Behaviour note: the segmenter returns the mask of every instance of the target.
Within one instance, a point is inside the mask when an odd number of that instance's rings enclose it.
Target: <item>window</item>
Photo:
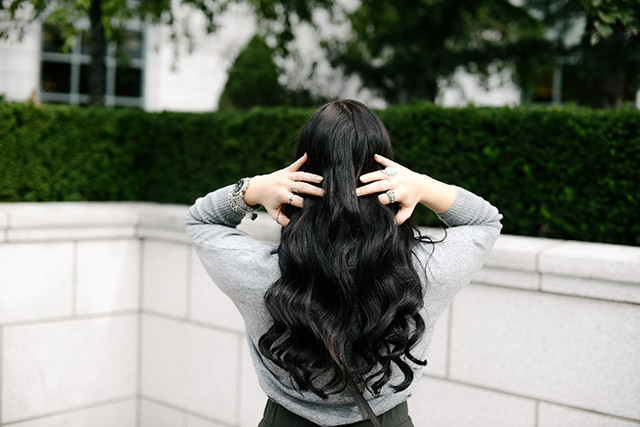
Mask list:
[[[76,105],[85,105],[89,103],[89,67],[91,60],[89,52],[89,42],[86,30],[80,33],[69,49],[65,49],[64,41],[55,27],[44,24],[42,36],[40,99],[44,102],[65,103]],[[108,42],[105,59],[105,106],[120,106],[143,107],[144,57],[144,33],[141,27],[132,24],[120,34],[121,43]]]

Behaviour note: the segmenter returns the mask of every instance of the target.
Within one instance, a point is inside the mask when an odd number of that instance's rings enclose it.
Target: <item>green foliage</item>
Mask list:
[[[191,10],[204,18],[205,32],[212,33],[218,29],[220,18],[231,4],[245,3],[239,0],[182,0],[176,1],[164,0],[0,0],[0,40],[12,37],[22,38],[28,24],[35,20],[41,20],[46,24],[56,28],[64,42],[64,49],[68,51],[81,31],[81,26],[89,23],[88,35],[91,59],[90,63],[92,78],[89,82],[90,105],[103,105],[106,77],[101,67],[108,41],[121,42],[126,22],[135,19],[161,25],[169,29],[169,39],[173,45],[175,59],[177,59],[181,41],[186,40],[189,52],[193,47],[194,31],[190,26],[192,21],[181,16],[185,10]],[[275,35],[278,50],[285,54],[288,52],[287,46],[293,39],[292,22],[306,22],[312,24],[312,10],[317,7],[330,8],[333,2],[327,0],[252,0],[248,3],[252,8],[265,32]],[[121,60],[123,55],[118,55]]]
[[[256,34],[239,54],[228,72],[228,79],[219,102],[220,108],[236,108],[245,109],[254,106],[274,106],[283,104],[285,97],[285,91],[278,81],[279,71],[273,60],[274,51],[267,44],[263,37]]]
[[[637,109],[599,110],[573,107],[561,108],[464,108],[448,109],[423,103],[389,108],[378,113],[391,132],[397,161],[413,169],[472,190],[496,204],[504,215],[504,232],[509,234],[538,235],[578,240],[640,245],[640,113]],[[208,113],[151,113],[130,109],[80,108],[26,104],[2,103],[0,107],[0,201],[140,200],[188,204],[212,189],[235,182],[238,178],[272,171],[293,162],[297,132],[313,110],[282,107]],[[416,211],[415,219],[422,225],[429,220],[426,209]]]
[[[495,64],[501,59],[510,59],[515,56],[526,57],[529,49],[524,49],[521,44],[542,38],[542,26],[522,8],[515,6],[509,0],[446,0],[391,2],[384,0],[363,0],[358,8],[347,15],[352,31],[347,40],[336,39],[325,43],[332,65],[341,67],[346,73],[359,75],[365,87],[375,91],[390,103],[405,103],[415,98],[434,101],[438,93],[439,80],[450,78],[459,66],[486,76],[490,65]]]
[[[322,104],[328,101],[325,97],[313,93],[307,88],[290,88],[280,84],[278,80],[281,71],[274,62],[273,57],[276,50],[268,46],[264,38],[259,35],[255,35],[238,55],[228,73],[228,79],[219,100],[219,109],[246,109],[258,106],[273,106],[282,105],[300,107],[309,107]]]
[[[551,2],[547,0],[524,0],[524,7],[532,11],[549,30],[545,32],[549,42],[544,55],[540,55],[537,63],[521,63],[517,71],[518,79],[533,84],[546,81],[549,86],[551,82],[551,72],[540,80],[540,76],[531,75],[531,69],[561,65],[563,69],[563,90],[561,96],[562,100],[598,108],[620,107],[624,101],[633,101],[640,86],[640,1],[636,0],[623,1],[613,0],[558,0]]]

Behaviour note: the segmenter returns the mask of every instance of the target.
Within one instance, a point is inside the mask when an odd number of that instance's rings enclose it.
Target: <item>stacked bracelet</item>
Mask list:
[[[230,206],[232,210],[240,214],[246,215],[250,215],[252,221],[257,218],[257,213],[255,212],[260,206],[251,207],[246,204],[243,197],[249,185],[250,178],[242,178],[237,182],[232,190],[228,194],[228,201]]]

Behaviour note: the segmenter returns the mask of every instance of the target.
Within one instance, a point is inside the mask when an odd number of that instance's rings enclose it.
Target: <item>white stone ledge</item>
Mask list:
[[[565,276],[561,276],[550,274],[545,274],[541,276],[541,290],[545,292],[551,292],[560,294],[577,296],[631,303],[640,304],[640,285],[633,283],[618,282],[596,279],[590,279]]]
[[[521,236],[505,235],[501,235],[494,246],[492,251],[486,261],[486,265],[488,266],[506,269],[534,272],[538,272],[538,258],[540,254],[551,248],[563,243],[563,241],[559,240],[540,238]]]
[[[540,271],[544,273],[593,279],[602,279],[612,281],[640,284],[640,247],[634,247],[597,243],[587,243],[571,241],[566,241],[540,253]]]
[[[474,279],[475,283],[625,302],[640,303],[640,247],[569,241],[521,236],[502,235],[498,239],[483,268]],[[98,203],[55,202],[51,203],[10,203],[0,204],[0,242],[41,242],[71,240],[99,240],[136,238],[188,245],[189,240],[185,232],[184,216],[188,210],[187,206],[150,203],[130,203],[126,202]],[[255,222],[245,218],[239,228],[258,238],[275,244],[279,240],[280,228],[266,212],[260,212]],[[437,229],[421,229],[425,233],[438,237],[442,232]]]
[[[6,242],[40,242],[59,241],[82,240],[99,240],[112,239],[133,238],[137,237],[137,231],[135,225],[123,226],[115,227],[111,226],[75,227],[45,227],[39,228],[9,229],[6,233]]]
[[[116,226],[136,224],[139,220],[139,215],[140,203],[106,202],[44,202],[42,203],[8,203],[0,204],[0,212],[8,216],[8,229],[17,229],[50,228],[58,227],[67,228],[71,227]]]
[[[0,212],[0,229],[4,229],[8,227],[8,216],[6,213],[2,212]]]
[[[485,265],[483,269],[477,273],[473,280],[474,283],[483,284],[487,284],[521,289],[540,290],[540,273],[534,272],[501,268]]]

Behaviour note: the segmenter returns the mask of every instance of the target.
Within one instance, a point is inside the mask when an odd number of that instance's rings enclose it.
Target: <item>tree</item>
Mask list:
[[[362,80],[364,86],[377,91],[388,103],[403,103],[415,98],[434,101],[438,93],[438,84],[441,79],[449,77],[460,67],[486,76],[490,66],[519,55],[526,56],[538,51],[543,43],[543,26],[523,8],[515,6],[507,0],[407,0],[400,2],[391,2],[384,0],[363,0],[359,8],[346,15],[353,33],[345,40],[330,40],[325,45],[332,64],[340,67],[348,74],[358,75]]]
[[[567,83],[563,98],[598,108],[619,107],[625,99],[635,98],[635,93],[640,87],[640,0],[556,0],[552,2],[548,0],[527,0],[526,6],[539,15],[551,34],[551,43],[555,48],[554,61],[563,66],[565,73],[563,81]],[[581,35],[575,43],[567,43],[570,33],[576,26],[579,30]]]
[[[279,71],[273,60],[274,50],[269,47],[263,37],[256,34],[239,54],[228,72],[228,79],[219,102],[220,108],[249,108],[255,105],[262,106],[274,106],[282,104],[285,99],[285,91],[278,81]]]
[[[282,71],[273,60],[277,50],[268,45],[264,36],[255,35],[238,55],[228,72],[228,79],[219,101],[219,108],[231,108],[246,109],[255,106],[272,106],[283,105],[299,107],[310,107],[329,101],[326,97],[312,93],[309,89],[302,87],[288,87],[278,82]]]
[[[89,90],[91,104],[103,104],[105,85],[104,58],[108,40],[116,40],[124,22],[129,19],[136,18],[158,24],[166,25],[170,28],[171,38],[174,42],[182,37],[191,38],[191,28],[182,27],[177,16],[177,7],[185,6],[205,16],[205,30],[210,33],[217,29],[218,19],[231,3],[241,3],[241,0],[181,0],[177,3],[170,0],[139,0],[135,1],[119,0],[0,0],[0,18],[9,19],[10,23],[4,22],[0,26],[0,38],[7,38],[13,34],[21,37],[27,24],[35,20],[42,20],[58,27],[69,46],[73,38],[77,36],[80,30],[77,24],[83,20],[87,20],[91,57]],[[302,21],[311,22],[311,14],[314,7],[329,7],[332,3],[328,0],[251,0],[250,3],[263,27],[275,35],[279,49],[286,53],[287,43],[293,39],[292,23]]]

